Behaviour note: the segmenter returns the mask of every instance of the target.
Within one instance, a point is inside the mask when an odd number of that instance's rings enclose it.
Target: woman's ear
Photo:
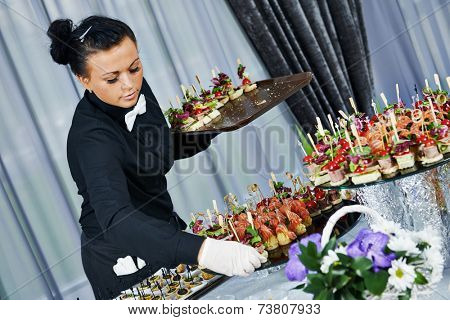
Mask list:
[[[88,91],[92,93],[92,90],[90,88],[90,79],[87,77],[86,77],[80,75],[75,76],[77,77],[78,81],[82,84],[84,88],[88,90]]]

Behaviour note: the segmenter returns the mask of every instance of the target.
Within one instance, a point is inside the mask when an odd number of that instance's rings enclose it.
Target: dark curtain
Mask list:
[[[237,18],[273,77],[308,71],[312,71],[315,76],[311,84],[287,100],[288,104],[305,131],[311,132],[317,116],[321,118],[323,124],[328,126],[327,116],[328,112],[336,119],[338,110],[350,111],[349,96],[354,98],[359,111],[370,112],[373,83],[370,67],[367,43],[360,0],[228,0]]]

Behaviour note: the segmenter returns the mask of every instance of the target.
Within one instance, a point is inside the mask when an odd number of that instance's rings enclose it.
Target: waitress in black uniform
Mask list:
[[[81,243],[81,254],[83,267],[97,299],[110,299],[144,279],[162,267],[174,267],[181,263],[196,264],[222,274],[246,276],[266,260],[254,249],[236,242],[207,239],[185,232],[186,224],[173,210],[173,204],[167,189],[166,173],[171,169],[175,160],[190,157],[206,149],[215,135],[200,135],[194,140],[188,140],[170,132],[162,112],[149,85],[143,77],[143,66],[139,58],[136,39],[132,30],[123,22],[106,17],[92,16],[85,19],[76,27],[69,19],[52,21],[47,33],[51,39],[50,54],[57,64],[68,65],[86,90],[75,111],[67,142],[67,157],[72,176],[83,199],[80,222],[82,228]]]

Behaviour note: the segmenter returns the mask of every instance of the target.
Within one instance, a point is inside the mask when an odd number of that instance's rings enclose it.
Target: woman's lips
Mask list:
[[[136,92],[135,90],[132,94],[125,96],[123,96],[123,99],[127,101],[133,100],[135,98],[137,90]]]

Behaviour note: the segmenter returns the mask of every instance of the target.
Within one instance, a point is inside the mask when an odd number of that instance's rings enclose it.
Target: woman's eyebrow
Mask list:
[[[121,72],[117,71],[114,71],[112,72],[108,72],[103,74],[102,76],[105,76],[111,74],[116,74]],[[129,67],[131,67],[136,61],[140,59],[138,56],[130,65]]]

